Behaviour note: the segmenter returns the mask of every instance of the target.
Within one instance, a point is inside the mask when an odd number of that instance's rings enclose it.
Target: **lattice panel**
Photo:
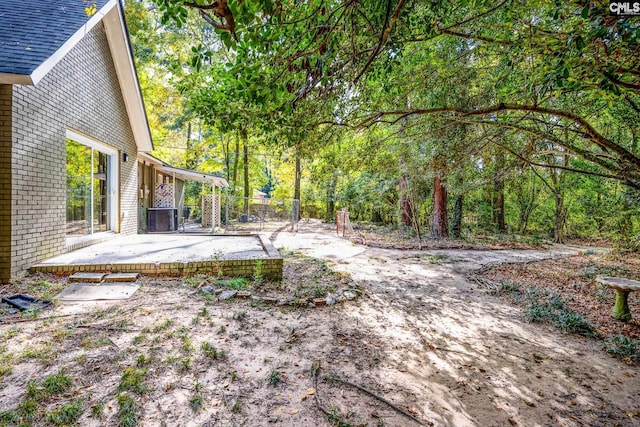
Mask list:
[[[216,194],[215,198],[211,193],[207,195],[203,195],[202,225],[202,227],[212,227],[212,209],[214,216],[214,225],[220,224],[220,196]]]
[[[155,200],[154,207],[174,207],[174,188],[173,184],[163,183],[157,183],[155,189]]]
[[[211,227],[212,211],[213,206],[212,205],[212,194],[203,195],[202,223],[202,227]]]

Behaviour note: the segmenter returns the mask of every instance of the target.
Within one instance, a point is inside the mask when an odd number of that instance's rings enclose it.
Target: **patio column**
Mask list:
[[[174,171],[172,175],[173,185],[173,208],[177,209],[176,195],[177,191],[176,182],[175,172]]]

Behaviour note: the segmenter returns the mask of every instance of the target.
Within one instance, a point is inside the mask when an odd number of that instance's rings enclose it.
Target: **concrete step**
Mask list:
[[[140,274],[138,273],[109,273],[104,279],[105,282],[135,282],[139,278]]]
[[[98,283],[102,281],[106,274],[107,273],[85,272],[76,272],[69,277],[69,282],[85,282]]]

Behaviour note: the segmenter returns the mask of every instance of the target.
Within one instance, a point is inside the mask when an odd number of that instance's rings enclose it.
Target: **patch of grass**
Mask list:
[[[14,337],[18,335],[22,330],[21,328],[14,326],[3,331],[1,336],[5,339],[9,339]]]
[[[22,419],[26,421],[30,421],[35,419],[38,412],[38,402],[33,399],[26,399],[21,402],[17,407],[16,412]]]
[[[588,337],[596,337],[597,333],[594,327],[584,315],[578,313],[567,306],[557,293],[546,291],[538,287],[531,287],[526,289],[522,297],[522,303],[526,305],[525,318],[528,322],[537,323],[550,323],[565,333],[584,335]]]
[[[327,418],[332,424],[333,425],[337,427],[353,427],[353,425],[343,420],[341,416],[339,414],[337,409],[333,407],[329,414],[327,414]]]
[[[212,360],[223,360],[227,358],[227,355],[225,351],[217,348],[211,344],[207,342],[203,342],[201,345],[201,349],[206,357]]]
[[[629,273],[626,269],[615,266],[608,266],[596,263],[591,263],[581,270],[580,274],[581,276],[591,280],[595,279],[598,276],[619,276],[626,277]]]
[[[116,329],[123,330],[125,330],[130,325],[129,321],[125,319],[118,321],[112,326]]]
[[[132,427],[138,425],[138,417],[136,411],[136,403],[134,398],[130,394],[123,392],[118,395],[117,399],[119,408],[118,410],[119,426],[122,427]]]
[[[12,372],[13,368],[14,354],[10,352],[8,352],[6,348],[2,347],[0,350],[0,379]]]
[[[179,371],[182,372],[187,372],[190,370],[192,361],[191,357],[186,357],[180,361],[179,366]]]
[[[164,331],[168,329],[175,324],[175,320],[168,318],[167,318],[162,321],[154,326],[151,330],[151,332],[156,333],[158,333]]]
[[[53,345],[49,343],[45,343],[45,344],[33,346],[26,349],[22,355],[22,358],[25,359],[37,360],[43,364],[48,365],[53,364],[58,355],[58,351]]]
[[[104,416],[105,402],[102,400],[100,400],[94,404],[91,408],[91,417],[98,419],[102,419]]]
[[[147,335],[145,333],[141,333],[141,334],[135,336],[132,341],[134,345],[137,345],[141,343],[147,339]]]
[[[279,371],[275,370],[268,375],[266,379],[267,383],[273,387],[275,387],[282,381],[281,374]]]
[[[200,394],[196,394],[190,399],[189,404],[192,410],[197,413],[201,411],[204,407],[204,399],[202,395]]]
[[[152,362],[153,358],[150,356],[145,356],[144,354],[140,354],[142,355],[139,355],[136,361],[136,366],[139,368],[143,368],[147,366]]]
[[[241,401],[238,399],[236,399],[233,404],[231,408],[231,411],[235,413],[238,413],[242,411],[243,407]]]
[[[603,302],[607,301],[610,290],[608,286],[601,284],[594,289],[593,294],[595,297],[599,302]]]
[[[239,310],[241,311],[235,311],[233,315],[233,319],[241,322],[247,319],[247,313],[243,310]]]
[[[623,359],[628,363],[636,363],[640,362],[640,341],[634,339],[623,335],[615,335],[617,336],[608,337],[604,342],[604,350],[615,357]]]
[[[435,254],[437,255],[432,255],[426,258],[426,261],[430,264],[435,265],[439,265],[443,262],[442,261],[447,259],[448,257],[447,255],[439,254]]]
[[[221,286],[231,289],[238,290],[243,290],[248,287],[248,283],[247,279],[240,277],[225,279],[219,279],[216,283]]]
[[[182,341],[181,347],[181,351],[185,354],[192,354],[194,349],[193,347],[191,338],[185,333],[180,335],[181,343]]]
[[[61,405],[49,413],[47,416],[48,421],[57,426],[68,426],[76,423],[77,419],[79,418],[82,413],[82,400],[76,400],[71,403]]]
[[[553,319],[552,323],[562,331],[566,333],[578,334],[590,337],[595,337],[597,334],[593,325],[588,321],[586,317],[574,311],[567,308],[557,311],[557,315]]]
[[[55,342],[60,343],[61,343],[68,338],[72,336],[73,332],[72,330],[65,328],[61,328],[63,329],[59,329],[54,332],[52,337]]]
[[[136,393],[141,394],[148,392],[148,387],[143,383],[144,376],[148,373],[146,368],[133,367],[129,367],[124,370],[118,388],[119,391],[132,391]]]
[[[253,273],[252,277],[254,285],[255,284],[260,284],[264,281],[262,270],[263,264],[263,260],[259,260],[254,261],[253,268]]]
[[[10,411],[6,411],[0,412],[0,425],[4,426],[7,425],[17,425],[20,420],[20,415],[14,410],[8,410]]]
[[[86,349],[91,349],[98,348],[110,345],[109,339],[103,337],[99,337],[90,335],[86,335],[80,342],[80,346]]]
[[[506,297],[516,304],[521,305],[525,307],[525,320],[532,323],[550,323],[565,333],[584,335],[588,337],[597,337],[597,333],[594,327],[585,316],[571,309],[557,292],[551,292],[536,286],[522,287],[516,283],[508,281],[502,281],[499,287],[492,292],[495,294],[501,295]]]
[[[44,399],[64,393],[70,390],[73,381],[71,377],[67,375],[62,371],[58,372],[58,373],[48,376],[41,382],[37,382],[32,380],[27,383],[27,395],[36,401],[40,401]]]

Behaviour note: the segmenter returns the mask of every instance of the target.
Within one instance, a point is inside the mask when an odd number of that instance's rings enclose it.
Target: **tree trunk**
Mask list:
[[[325,204],[326,208],[325,219],[326,222],[332,222],[336,219],[334,218],[335,212],[335,191],[337,184],[337,177],[335,171],[327,184],[327,189],[325,199]]]
[[[554,236],[554,243],[564,243],[564,229],[567,218],[567,209],[564,205],[564,192],[565,174],[563,169],[550,168],[551,177],[551,181],[553,185],[553,189],[555,205]],[[561,166],[567,167],[568,163],[568,156],[564,154],[561,161]],[[549,155],[553,162],[556,162],[556,158]]]
[[[455,199],[451,230],[451,236],[455,239],[461,239],[461,233],[463,214],[463,205],[464,195],[460,193]]]
[[[504,167],[504,154],[498,150],[494,159],[495,163],[493,197],[493,218],[497,233],[505,233],[506,229],[504,209],[504,181],[502,175]]]
[[[234,163],[233,174],[232,186],[232,190],[231,194],[236,196],[237,180],[237,176],[239,161],[239,155],[240,139],[239,135],[236,135],[236,139]]]
[[[438,238],[444,238],[448,237],[447,197],[447,191],[444,185],[444,178],[437,174],[434,179],[433,202],[432,236]]]
[[[301,199],[301,161],[299,156],[296,151],[295,164],[295,170],[294,193],[294,200],[292,208],[296,210],[296,199],[297,201],[297,213],[295,210],[293,215],[297,216],[296,221],[299,221],[300,217]]]
[[[564,198],[562,193],[558,192],[555,196],[555,210],[554,233],[554,237],[553,241],[556,243],[564,243],[564,228],[566,220],[566,209],[564,206]]]
[[[224,157],[225,164],[226,170],[226,178],[227,182],[231,182],[231,172],[230,149],[230,144],[229,146],[230,139],[227,137],[223,137]]]
[[[185,167],[188,169],[194,169],[196,162],[195,157],[193,150],[193,142],[191,137],[192,133],[192,125],[191,121],[188,122],[187,135],[186,144],[185,157],[184,162],[185,160]]]
[[[398,158],[399,180],[398,186],[400,222],[400,226],[413,227],[413,219],[414,211],[410,194],[410,189],[409,176],[406,172],[406,161],[404,155],[401,151]]]
[[[243,214],[248,215],[249,211],[249,197],[251,196],[250,192],[249,183],[249,162],[248,147],[246,138],[244,138],[243,147],[243,173],[244,189],[244,193]]]

